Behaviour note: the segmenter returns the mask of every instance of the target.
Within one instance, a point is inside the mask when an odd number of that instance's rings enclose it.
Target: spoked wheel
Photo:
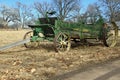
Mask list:
[[[114,47],[117,43],[118,32],[118,28],[116,24],[115,23],[114,21],[111,26],[107,26],[105,23],[103,30],[103,42],[105,46],[110,47]]]
[[[60,53],[66,52],[65,53],[69,51],[71,46],[70,38],[67,34],[61,33],[59,33],[59,34],[55,36],[54,42],[55,50]]]
[[[30,41],[30,42],[24,44],[25,47],[28,48],[34,48],[38,46],[38,44],[39,43],[35,42]],[[33,35],[33,31],[31,31],[27,32],[24,36],[24,39],[26,39],[30,38],[30,40]]]

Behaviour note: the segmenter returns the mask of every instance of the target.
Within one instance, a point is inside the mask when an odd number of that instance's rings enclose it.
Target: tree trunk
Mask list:
[[[8,27],[8,22],[5,22],[4,20],[3,24],[3,28],[7,29]]]
[[[111,14],[110,21],[111,22],[115,22],[115,20],[113,16]]]

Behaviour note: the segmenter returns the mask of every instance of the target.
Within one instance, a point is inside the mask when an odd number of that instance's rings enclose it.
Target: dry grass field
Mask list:
[[[72,48],[69,52],[65,54],[65,53],[60,54],[55,52],[53,46],[54,45],[50,43],[46,43],[46,44],[41,46],[41,47],[34,49],[27,49],[22,45],[12,48],[2,51],[0,51],[0,80],[46,80],[52,77],[75,70],[78,68],[82,67],[83,65],[87,66],[89,64],[94,63],[98,63],[103,62],[109,60],[113,58],[120,57],[120,46],[117,46],[113,48],[110,48],[106,47],[103,45],[102,44],[89,46],[85,45],[76,45],[72,46]],[[10,31],[12,30],[8,31],[3,30],[1,31],[0,32],[0,46],[3,46],[7,44],[12,43],[17,41],[22,40],[24,35],[28,30]]]

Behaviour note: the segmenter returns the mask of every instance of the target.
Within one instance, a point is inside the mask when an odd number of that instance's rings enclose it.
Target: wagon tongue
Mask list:
[[[9,44],[5,46],[0,47],[0,51],[8,49],[22,44],[30,42],[30,38],[26,38],[28,39],[23,40],[13,43]]]

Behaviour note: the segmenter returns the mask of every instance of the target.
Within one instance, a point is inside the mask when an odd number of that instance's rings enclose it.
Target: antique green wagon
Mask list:
[[[24,37],[24,39],[29,38],[30,38],[30,42],[28,43],[24,43],[25,47],[30,48],[38,46],[38,43],[42,41],[50,41],[54,43],[55,50],[58,52],[68,52],[70,49],[71,45],[71,41],[80,41],[88,39],[95,39],[103,42],[105,46],[110,47],[111,47],[115,46],[118,32],[117,27],[113,21],[112,25],[107,26],[109,25],[105,23],[104,22],[103,20],[100,16],[99,19],[93,24],[87,24],[80,22],[67,22],[60,20],[56,17],[48,17],[48,16],[45,18],[39,18],[40,24],[36,25],[27,25],[32,28],[32,31],[27,32]],[[47,13],[50,14],[52,13]]]

